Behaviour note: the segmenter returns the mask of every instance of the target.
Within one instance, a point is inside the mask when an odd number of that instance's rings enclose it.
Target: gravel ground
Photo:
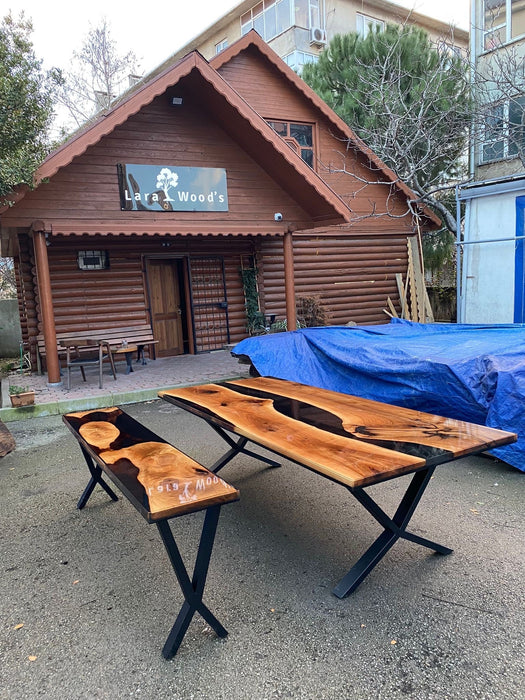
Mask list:
[[[290,463],[274,470],[246,456],[239,456],[220,474],[241,490],[241,501],[223,507],[204,600],[230,633],[221,641],[196,615],[175,659],[164,661],[160,650],[183,600],[155,527],[147,524],[124,498],[113,504],[98,487],[83,512],[74,507],[89,477],[77,444],[57,416],[9,423],[18,449],[0,460],[1,578],[0,699],[61,698],[250,699],[283,698],[380,700],[384,698],[515,700],[525,697],[523,641],[524,603],[523,473],[486,456],[469,458],[439,467],[412,522],[412,530],[455,549],[451,556],[440,556],[409,542],[399,541],[361,586],[345,600],[335,599],[330,590],[379,532],[378,526],[346,490]],[[158,400],[125,408],[138,419],[206,465],[225,450],[219,437],[198,419]],[[195,514],[171,522],[183,554],[191,563],[203,515]],[[374,487],[371,494],[390,512],[397,506],[406,478]]]

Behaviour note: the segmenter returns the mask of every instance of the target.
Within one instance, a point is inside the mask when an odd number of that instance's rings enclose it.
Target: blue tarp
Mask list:
[[[235,346],[232,352],[235,356],[246,355],[261,375],[278,377],[389,403],[519,433],[517,443],[495,449],[491,453],[511,465],[525,472],[525,324],[499,325],[422,324],[394,319],[388,325],[351,327],[339,326],[301,329],[296,331],[247,338]]]

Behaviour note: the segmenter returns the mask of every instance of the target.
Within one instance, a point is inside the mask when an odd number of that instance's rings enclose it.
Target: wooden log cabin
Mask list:
[[[115,105],[49,155],[35,175],[36,188],[18,187],[10,205],[0,210],[1,255],[14,257],[23,338],[35,354],[37,337],[44,338],[49,384],[61,382],[55,335],[109,329],[115,338],[121,328],[151,324],[159,357],[210,351],[247,336],[246,302],[241,270],[254,271],[261,311],[294,325],[296,295],[318,295],[334,323],[382,323],[387,296],[399,303],[395,274],[407,270],[407,236],[415,234],[417,218],[422,231],[438,227],[439,221],[428,209],[413,207],[414,194],[377,158],[312,90],[252,31],[209,62],[194,51],[173,65],[165,64],[118,100]]]

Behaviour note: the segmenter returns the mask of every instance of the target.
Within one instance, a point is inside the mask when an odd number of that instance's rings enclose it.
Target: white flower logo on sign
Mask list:
[[[167,201],[173,201],[169,196],[168,191],[173,187],[177,187],[178,181],[178,177],[177,173],[173,172],[168,168],[162,168],[157,176],[156,187],[162,189],[165,195]]]

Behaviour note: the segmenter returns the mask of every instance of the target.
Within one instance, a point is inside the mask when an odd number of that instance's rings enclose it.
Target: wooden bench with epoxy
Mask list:
[[[92,477],[76,506],[80,509],[84,508],[96,485],[100,485],[113,500],[119,500],[102,476],[104,472],[148,522],[156,524],[183,593],[185,601],[163,648],[164,658],[171,658],[177,651],[195,612],[199,613],[221,638],[228,633],[202,601],[205,583],[221,506],[239,499],[239,492],[221,478],[158,436],[118,407],[112,407],[66,414],[62,419],[79,443]],[[169,519],[200,510],[206,511],[192,579],[188,574],[169,524]]]
[[[144,517],[149,522],[171,518],[215,505],[237,500],[239,496],[237,489],[161,438],[119,408],[112,407],[68,414],[62,417],[67,426],[94,460]],[[79,509],[85,505],[87,498],[79,503]]]

